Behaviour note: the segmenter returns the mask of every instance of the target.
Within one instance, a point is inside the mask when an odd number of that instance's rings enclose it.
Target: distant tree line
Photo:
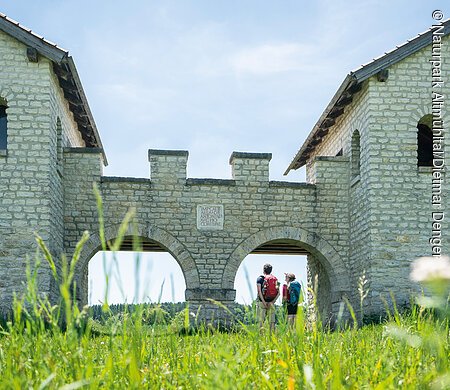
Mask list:
[[[131,315],[139,311],[144,313],[144,317],[149,318],[149,322],[153,322],[152,317],[164,319],[164,321],[169,322],[180,312],[186,308],[186,302],[179,302],[175,303],[169,302],[165,302],[161,303],[152,303],[130,304],[112,304],[107,306],[106,311],[102,305],[94,305],[89,308],[90,317],[100,323],[106,323],[112,317],[124,316],[124,314]]]

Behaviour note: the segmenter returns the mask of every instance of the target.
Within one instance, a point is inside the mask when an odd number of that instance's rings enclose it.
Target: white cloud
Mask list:
[[[306,66],[305,58],[310,58],[311,50],[310,46],[293,43],[281,43],[279,44],[265,44],[255,47],[242,50],[237,53],[231,60],[231,64],[235,71],[239,73],[249,73],[257,75],[265,75],[273,73],[277,73],[302,69]]]

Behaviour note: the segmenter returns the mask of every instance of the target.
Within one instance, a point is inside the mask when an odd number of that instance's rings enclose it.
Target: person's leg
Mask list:
[[[267,310],[267,318],[269,318],[270,324],[270,330],[273,331],[275,330],[275,305],[273,304],[271,304]]]
[[[265,307],[262,302],[258,301],[257,306],[257,314],[259,322],[259,326],[261,330],[262,329],[264,325],[264,321],[265,321],[267,315],[267,311]]]
[[[288,324],[292,327],[293,327],[295,323],[295,319],[296,315],[294,314],[289,314],[288,317]]]
[[[295,321],[298,305],[294,304],[295,305],[290,304],[289,303],[287,307],[288,317],[288,323],[292,328],[295,324]]]

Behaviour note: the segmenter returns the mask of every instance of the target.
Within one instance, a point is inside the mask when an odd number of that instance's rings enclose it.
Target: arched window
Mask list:
[[[7,149],[7,117],[6,108],[7,110],[6,100],[0,98],[0,150],[3,149]]]
[[[351,170],[352,178],[359,176],[360,172],[360,134],[358,130],[355,130],[353,133],[351,143]]]
[[[432,122],[432,115],[430,114],[422,117],[419,121],[417,125],[417,162],[418,166],[433,166],[433,143]]]
[[[56,131],[56,137],[57,157],[57,164],[59,168],[61,167],[62,163],[63,152],[62,141],[62,127],[61,123],[60,118],[57,118]]]

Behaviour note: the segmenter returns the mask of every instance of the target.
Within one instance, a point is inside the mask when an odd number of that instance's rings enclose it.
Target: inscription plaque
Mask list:
[[[197,205],[197,229],[202,230],[223,230],[224,220],[224,210],[223,205]]]

